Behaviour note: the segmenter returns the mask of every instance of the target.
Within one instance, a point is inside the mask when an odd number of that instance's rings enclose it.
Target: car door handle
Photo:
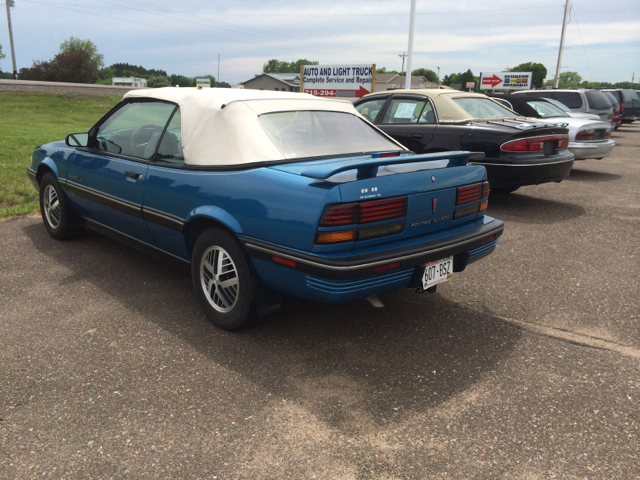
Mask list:
[[[142,175],[134,172],[126,171],[125,170],[125,175],[128,177],[133,179],[136,180],[142,179]]]
[[[413,138],[419,139],[423,137],[423,135],[421,134],[414,134],[410,136]]]

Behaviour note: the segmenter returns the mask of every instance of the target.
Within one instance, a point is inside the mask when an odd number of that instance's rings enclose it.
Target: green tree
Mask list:
[[[7,55],[3,54],[2,50],[2,46],[0,43],[0,60],[4,59],[6,56]]]
[[[216,85],[220,88],[231,88],[231,85],[227,82],[220,82]]]
[[[32,80],[50,81],[76,83],[94,83],[98,78],[97,70],[91,60],[90,56],[86,51],[79,50],[58,53],[51,61],[34,61],[33,66],[28,69],[21,69],[21,79]]]
[[[151,88],[157,88],[170,86],[171,84],[167,78],[163,76],[150,76],[147,80],[147,86]]]
[[[513,72],[532,72],[533,76],[532,81],[533,86],[538,89],[543,87],[545,78],[547,74],[547,69],[542,63],[527,62],[508,69],[508,71]]]
[[[276,59],[272,59],[263,64],[263,73],[299,73],[301,65],[318,65],[320,62],[304,59],[300,59],[294,62],[290,62],[282,61]]]
[[[466,90],[466,83],[469,82],[474,82],[475,84],[476,79],[470,69],[468,69],[467,72],[461,73],[459,78],[459,82],[454,82],[457,83],[462,83],[461,90]]]
[[[560,73],[559,78],[559,88],[564,88],[577,87],[582,81],[582,77],[576,72],[572,72],[568,71]]]
[[[437,74],[432,70],[425,68],[421,68],[412,71],[412,76],[424,76],[427,80],[431,82],[438,83],[439,81]]]
[[[386,67],[376,68],[376,74],[398,74],[401,73],[396,70],[387,70]]]
[[[90,61],[95,66],[96,72],[100,68],[104,66],[103,55],[98,53],[96,45],[91,40],[82,40],[72,35],[68,40],[63,41],[60,45],[60,53],[67,53],[75,51],[82,51],[87,53],[90,57]]]

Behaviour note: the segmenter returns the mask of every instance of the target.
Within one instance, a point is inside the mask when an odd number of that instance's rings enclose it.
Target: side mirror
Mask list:
[[[66,136],[65,142],[68,146],[73,147],[86,147],[88,144],[88,140],[89,136],[88,133],[77,133],[75,134],[70,134]]]

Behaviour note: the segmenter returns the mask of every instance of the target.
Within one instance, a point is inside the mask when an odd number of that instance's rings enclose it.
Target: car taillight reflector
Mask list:
[[[360,223],[366,223],[379,221],[394,218],[406,216],[407,208],[407,197],[401,197],[388,200],[365,202],[360,205]]]
[[[316,243],[321,244],[327,244],[343,242],[351,241],[355,240],[356,236],[356,231],[350,230],[351,231],[331,232],[318,232],[316,240]]]
[[[359,217],[359,204],[355,203],[350,204],[336,205],[325,208],[319,223],[320,226],[334,226],[355,224],[358,223]]]
[[[567,148],[569,143],[567,135],[551,135],[547,136],[531,137],[512,140],[501,145],[501,150],[508,152],[538,152],[543,151],[545,142],[550,141],[554,141],[554,149],[560,149]]]
[[[400,262],[394,262],[396,263],[386,264],[388,265],[379,266],[374,269],[375,274],[376,273],[393,269],[397,268],[400,266]]]
[[[272,260],[276,263],[278,263],[292,268],[296,268],[296,264],[294,261],[290,260],[277,256],[272,256]]]
[[[624,103],[621,103],[620,106],[620,110],[621,114],[624,113],[624,107],[625,109]]]
[[[611,134],[611,130],[607,129],[606,131],[605,129],[605,139],[606,139],[610,138]]]
[[[487,209],[488,207],[488,201],[486,201],[480,204],[480,209],[478,210],[482,211]]]

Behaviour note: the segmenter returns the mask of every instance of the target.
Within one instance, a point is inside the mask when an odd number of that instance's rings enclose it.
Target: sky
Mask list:
[[[248,80],[261,73],[263,64],[270,59],[292,62],[304,57],[328,65],[374,64],[391,70],[402,70],[402,53],[407,52],[411,0],[78,0],[16,0],[11,15],[18,69],[32,66],[34,60],[51,60],[59,51],[60,43],[72,36],[92,41],[104,57],[105,65],[127,63],[187,76],[211,74],[222,81],[234,84]],[[555,74],[565,0],[475,0],[439,1],[417,0],[412,68],[428,68],[443,75],[470,70],[477,76],[481,72],[500,72],[524,62],[543,63],[548,71],[547,80]],[[572,0],[561,71],[575,71],[587,81],[631,81],[633,73],[637,82],[640,76],[640,0]],[[9,39],[4,0],[0,0],[0,43],[7,58],[0,60],[0,70],[12,71]]]

